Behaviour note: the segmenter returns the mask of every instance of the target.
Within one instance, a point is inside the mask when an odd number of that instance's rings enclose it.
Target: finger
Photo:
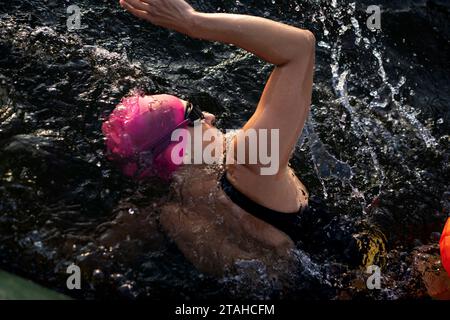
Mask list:
[[[137,0],[120,0],[121,5],[124,7],[128,8],[132,8],[135,10],[144,11],[148,11],[145,9],[148,9],[148,5],[141,3],[141,1]]]
[[[150,10],[150,6],[142,1],[138,0],[125,0],[126,4],[127,3],[136,9],[139,10],[145,11],[149,12]]]
[[[125,0],[121,0],[120,4],[121,4],[124,9],[136,16],[142,19],[148,19],[149,17],[148,13],[146,11],[138,10],[132,6],[126,1]]]
[[[155,1],[153,0],[141,0],[141,2],[143,2],[149,5],[151,5],[155,3]]]

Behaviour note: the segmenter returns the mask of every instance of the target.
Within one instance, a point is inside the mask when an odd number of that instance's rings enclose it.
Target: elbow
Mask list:
[[[314,35],[311,31],[307,30],[301,30],[301,50],[308,53],[312,53],[315,52],[316,40],[315,36]]]
[[[297,59],[307,59],[315,54],[316,40],[315,36],[314,35],[311,31],[307,30],[300,29],[298,38],[296,42],[295,57]]]
[[[316,39],[314,35],[311,31],[307,30],[303,30],[304,35],[305,39],[306,46],[308,46],[313,52],[315,49],[316,43]]]

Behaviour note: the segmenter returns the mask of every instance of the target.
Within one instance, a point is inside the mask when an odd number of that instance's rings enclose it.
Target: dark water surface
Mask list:
[[[196,271],[153,222],[160,204],[165,202],[169,187],[156,180],[140,184],[127,180],[105,159],[101,123],[124,95],[136,88],[151,93],[172,93],[191,100],[217,116],[220,128],[239,128],[253,112],[272,66],[235,47],[195,40],[139,21],[122,10],[116,1],[77,0],[83,14],[81,21],[84,29],[69,33],[66,26],[66,1],[0,0],[0,268],[25,276],[47,286],[79,298],[125,297],[158,299],[167,297],[196,298],[236,297],[259,298],[282,297],[280,290],[269,281],[258,264],[242,264],[240,274],[217,280]],[[313,212],[303,218],[299,258],[302,263],[301,281],[289,291],[289,298],[390,298],[423,297],[424,288],[412,265],[414,247],[436,242],[449,211],[449,106],[450,98],[449,1],[377,1],[383,6],[382,31],[370,32],[366,26],[366,9],[371,1],[242,1],[192,1],[195,8],[210,12],[227,12],[255,14],[313,30],[317,39],[317,62],[311,115],[292,161],[293,166],[318,205],[328,207],[326,213]],[[383,266],[383,291],[367,291],[361,283],[366,265]],[[73,293],[66,289],[66,268],[73,261],[83,269],[83,290]]]

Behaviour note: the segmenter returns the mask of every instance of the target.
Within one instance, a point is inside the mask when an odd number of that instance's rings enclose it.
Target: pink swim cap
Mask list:
[[[158,176],[164,179],[169,179],[172,174],[179,166],[172,159],[172,149],[182,142],[178,162],[184,155],[186,138],[183,134],[181,142],[170,142],[170,135],[173,131],[183,125],[185,110],[182,100],[174,96],[165,94],[148,96],[135,95],[123,98],[109,117],[102,125],[102,131],[106,138],[106,144],[108,152],[108,158],[118,163],[125,175],[140,179],[153,176]]]

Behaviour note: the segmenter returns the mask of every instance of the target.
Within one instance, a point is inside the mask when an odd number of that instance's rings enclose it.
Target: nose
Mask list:
[[[210,125],[213,126],[215,122],[216,119],[214,115],[210,113],[206,112],[203,112],[203,114],[205,118],[205,122]]]

